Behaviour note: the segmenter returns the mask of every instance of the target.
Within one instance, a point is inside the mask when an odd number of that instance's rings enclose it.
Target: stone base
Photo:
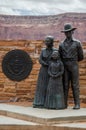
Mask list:
[[[86,108],[82,108],[78,110],[74,110],[71,108],[66,109],[62,110],[55,110],[41,109],[29,107],[16,106],[14,105],[0,104],[0,130],[37,130],[56,130],[86,130]]]

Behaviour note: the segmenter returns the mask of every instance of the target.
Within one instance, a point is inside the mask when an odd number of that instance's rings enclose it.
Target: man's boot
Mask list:
[[[73,108],[74,109],[80,109],[80,104],[76,104]]]
[[[79,94],[76,94],[74,99],[75,107],[74,105],[73,109],[80,109],[80,103]]]
[[[73,94],[75,106],[74,105],[73,109],[80,109],[80,100],[79,96],[80,94],[78,86],[77,89],[73,90]]]

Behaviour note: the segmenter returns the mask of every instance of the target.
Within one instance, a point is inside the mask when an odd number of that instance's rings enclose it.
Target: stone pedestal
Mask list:
[[[3,128],[3,130],[14,130],[15,127],[15,130],[28,130],[26,129],[32,130],[36,130],[34,129],[41,130],[59,130],[86,130],[86,108],[82,108],[79,110],[74,110],[71,108],[66,109],[62,110],[56,110],[40,109],[29,107],[23,107],[12,105],[0,104],[0,128]]]

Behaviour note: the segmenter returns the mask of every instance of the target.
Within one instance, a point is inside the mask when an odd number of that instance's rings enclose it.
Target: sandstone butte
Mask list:
[[[55,40],[62,40],[64,36],[62,32],[61,34],[61,30],[63,30],[63,27],[64,23],[72,23],[74,27],[78,28],[77,29],[74,34],[78,40],[79,39],[81,42],[85,42],[86,40],[86,30],[85,26],[86,22],[86,13],[65,13],[63,14],[56,15],[44,16],[18,16],[0,15],[0,40],[43,40],[46,35],[53,35],[55,38]]]

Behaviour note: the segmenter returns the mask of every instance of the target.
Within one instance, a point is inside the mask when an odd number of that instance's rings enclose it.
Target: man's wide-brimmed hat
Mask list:
[[[64,30],[60,31],[64,33],[67,32],[72,31],[78,28],[71,27],[73,26],[69,23],[68,23],[64,25]]]

